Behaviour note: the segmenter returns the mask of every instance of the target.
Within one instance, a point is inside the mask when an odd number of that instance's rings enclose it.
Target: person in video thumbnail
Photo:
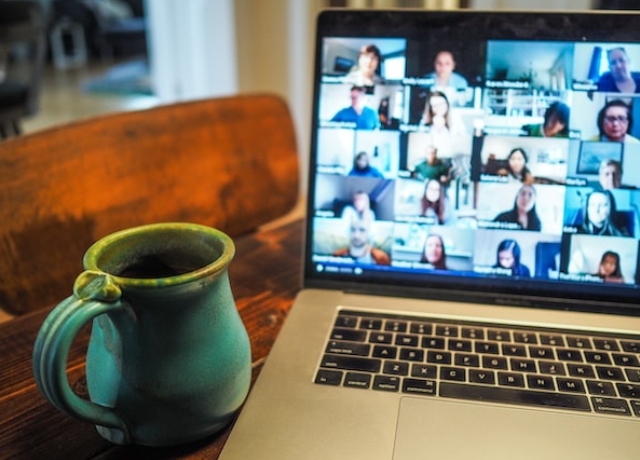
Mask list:
[[[369,161],[369,157],[366,151],[361,151],[355,156],[354,160],[353,167],[349,173],[349,176],[363,177],[384,178],[383,174],[376,168],[370,165]]]
[[[426,159],[420,163],[416,165],[411,176],[424,180],[429,179],[436,179],[445,185],[449,179],[449,167],[447,164],[437,157],[437,148],[431,144],[426,147]]]
[[[434,78],[435,82],[434,87],[439,88],[446,88],[465,89],[468,87],[468,83],[465,77],[455,72],[456,64],[453,53],[447,50],[443,50],[438,52],[434,61],[434,71],[426,75],[425,78]]]
[[[451,223],[453,216],[448,198],[446,196],[444,186],[436,179],[427,179],[425,182],[425,189],[421,200],[422,204],[422,210],[421,215],[424,217],[431,217],[435,219],[437,224],[443,225]]]
[[[624,47],[616,47],[607,51],[607,57],[610,71],[602,74],[598,82],[598,90],[605,92],[636,93],[640,93],[640,72],[631,72],[630,65],[630,59]]]
[[[610,190],[620,188],[622,179],[622,166],[620,162],[615,160],[603,160],[600,165],[599,170],[599,184],[602,190]]]
[[[501,222],[518,224],[519,228],[523,230],[536,231],[541,231],[541,222],[537,214],[535,206],[535,199],[536,195],[535,190],[531,185],[523,185],[519,190],[516,196],[514,205],[512,209],[499,214],[494,220],[494,222]]]
[[[569,106],[559,101],[556,101],[549,106],[545,112],[543,124],[535,124],[525,125],[521,128],[530,136],[535,137],[569,137],[569,120],[570,110]]]
[[[423,115],[420,121],[420,125],[430,126],[432,131],[438,133],[447,133],[451,132],[451,128],[450,105],[446,95],[443,92],[435,91],[430,93],[428,98],[427,98]]]
[[[340,122],[354,122],[356,125],[356,129],[369,130],[378,129],[380,125],[378,114],[374,109],[366,106],[367,95],[365,87],[359,86],[353,86],[350,91],[351,105],[342,109],[335,114],[331,121]]]
[[[500,242],[497,248],[496,263],[493,268],[502,268],[511,270],[511,276],[530,277],[530,271],[528,267],[520,262],[521,255],[521,251],[520,247],[516,241],[511,239],[507,239]]]
[[[591,139],[595,141],[634,143],[640,143],[640,140],[629,134],[633,123],[631,109],[628,104],[621,100],[618,99],[607,102],[599,112],[597,119],[597,124],[599,131],[599,135]]]
[[[335,251],[333,255],[338,257],[351,258],[355,263],[362,264],[390,265],[390,257],[386,252],[379,248],[375,248],[371,242],[371,220],[367,219],[352,219],[349,226],[349,246]]]
[[[442,270],[446,270],[446,255],[444,243],[441,236],[435,234],[431,234],[426,238],[422,256],[421,263],[430,264],[435,269]]]
[[[524,183],[529,185],[533,183],[534,179],[530,171],[527,166],[528,157],[524,149],[519,147],[511,150],[507,158],[507,162],[504,169],[503,168],[498,171],[498,175],[502,175],[507,177],[512,180]]]
[[[370,199],[369,194],[363,191],[356,191],[353,195],[352,204],[347,206],[343,209],[341,217],[349,222],[358,219],[368,220],[372,222],[376,220],[376,214],[371,208]]]
[[[577,228],[578,233],[596,235],[619,236],[630,236],[626,227],[618,225],[614,222],[614,218],[617,214],[615,200],[610,191],[606,190],[602,191],[596,190],[588,194],[586,198],[583,210],[583,223]]]
[[[620,258],[619,254],[613,251],[605,251],[602,256],[597,271],[594,275],[600,277],[603,281],[607,282],[624,283],[624,277],[622,276],[620,264]]]
[[[370,44],[362,47],[360,51],[357,64],[350,71],[347,76],[347,81],[358,86],[371,86],[384,82],[380,75],[380,64],[382,59],[380,50],[375,44]]]

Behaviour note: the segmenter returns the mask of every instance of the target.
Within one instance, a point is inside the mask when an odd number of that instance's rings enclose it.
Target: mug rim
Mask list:
[[[218,274],[230,263],[235,253],[235,246],[230,236],[220,230],[200,224],[181,222],[164,222],[131,227],[111,233],[94,242],[87,250],[83,258],[83,263],[85,270],[91,270],[103,273],[113,278],[117,284],[126,287],[156,288],[166,286],[175,286],[185,284]],[[155,278],[140,278],[120,276],[109,272],[99,266],[98,262],[105,248],[124,238],[138,235],[144,233],[153,233],[165,231],[177,231],[175,230],[204,234],[218,238],[223,248],[219,256],[211,262],[195,270],[178,275]]]

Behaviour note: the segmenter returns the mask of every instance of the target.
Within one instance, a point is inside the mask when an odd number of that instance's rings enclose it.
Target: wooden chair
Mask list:
[[[267,95],[249,95],[181,103],[144,110],[103,116],[0,142],[0,308],[18,314],[53,305],[70,294],[73,282],[82,269],[82,255],[92,242],[113,231],[143,224],[167,221],[187,221],[216,227],[233,236],[239,236],[285,214],[295,206],[298,194],[298,159],[293,123],[287,106],[280,98]]]

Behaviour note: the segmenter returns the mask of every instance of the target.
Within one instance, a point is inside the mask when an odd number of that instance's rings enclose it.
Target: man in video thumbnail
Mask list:
[[[349,228],[349,238],[350,242],[348,247],[340,249],[334,252],[333,256],[351,258],[355,263],[364,264],[390,265],[390,257],[386,252],[380,249],[373,247],[370,240],[371,222],[369,219],[360,219],[356,218],[351,220]]]
[[[331,120],[337,122],[354,122],[356,125],[356,129],[367,130],[371,130],[380,128],[379,116],[375,110],[366,106],[366,98],[367,100],[366,88],[361,86],[353,86],[350,91],[351,105],[338,111]]]

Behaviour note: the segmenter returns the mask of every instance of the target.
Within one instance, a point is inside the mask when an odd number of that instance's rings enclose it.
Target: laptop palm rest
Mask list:
[[[580,459],[597,459],[636,460],[640,449],[640,432],[631,417],[618,419],[597,417],[578,413],[516,408],[478,403],[436,400],[405,397],[401,399],[393,460],[435,460],[456,459],[526,460],[555,459],[561,460]]]

